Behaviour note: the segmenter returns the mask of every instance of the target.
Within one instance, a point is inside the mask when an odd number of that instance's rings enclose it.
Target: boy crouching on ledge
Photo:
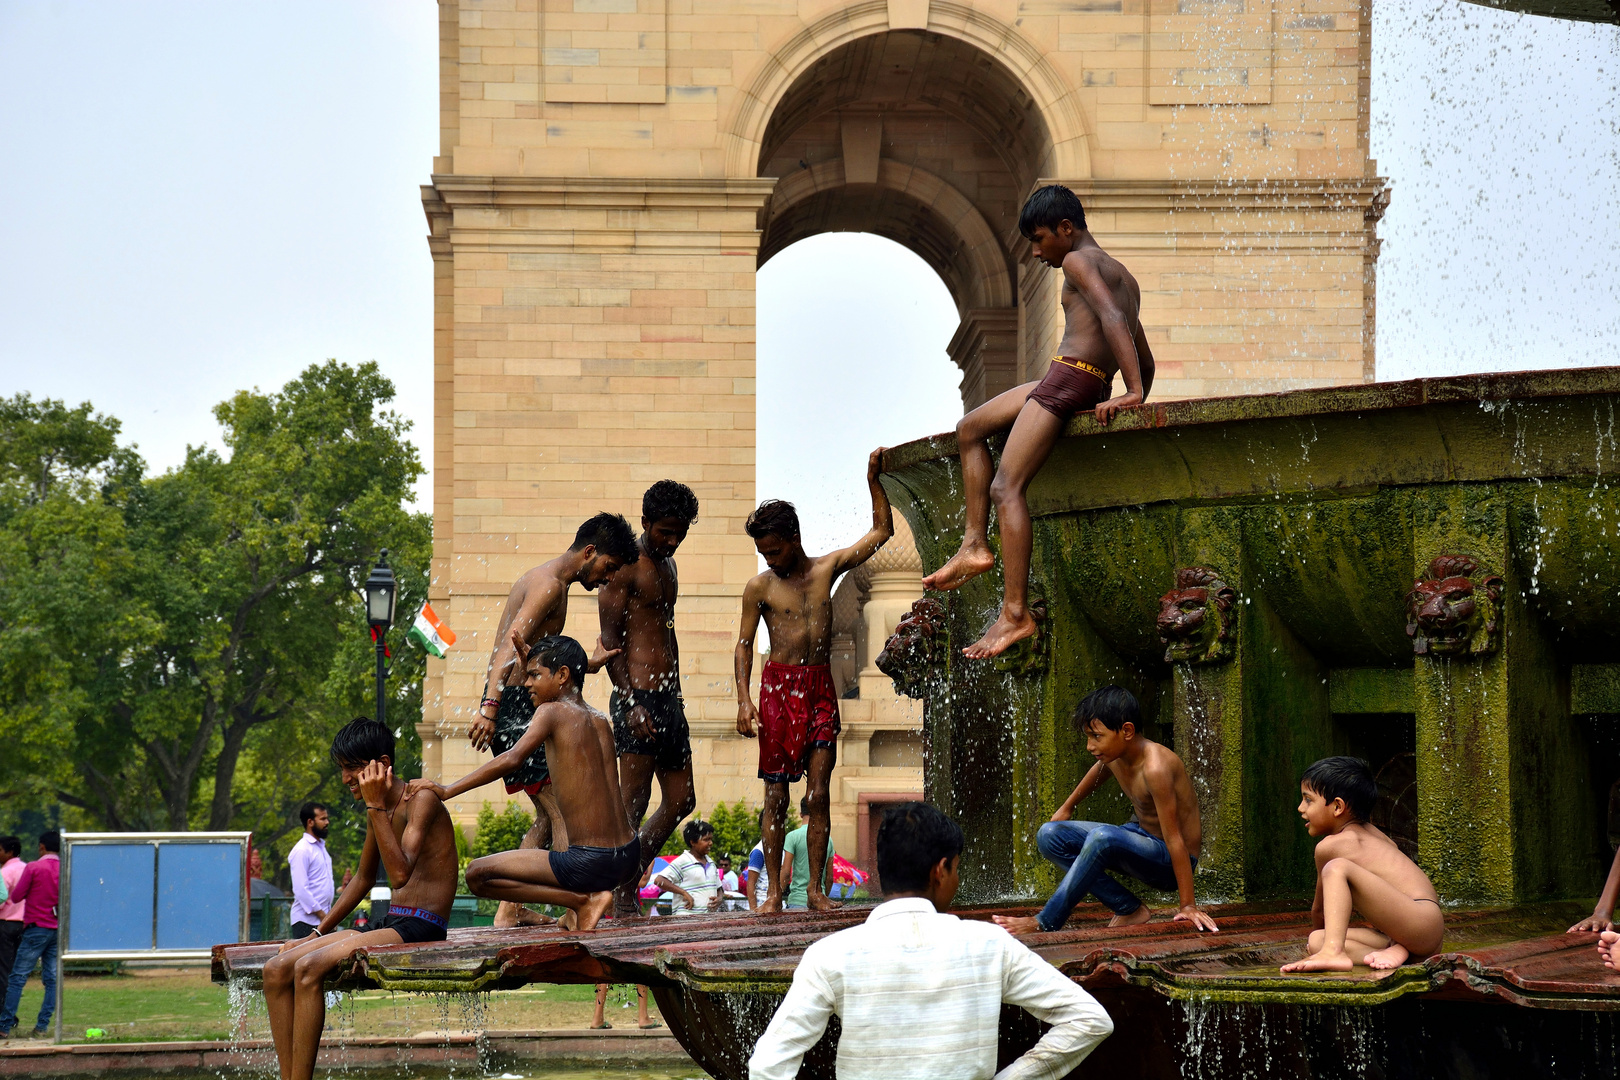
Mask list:
[[[1314,853],[1319,876],[1312,912],[1316,929],[1308,939],[1309,957],[1282,967],[1281,972],[1349,971],[1358,963],[1378,970],[1398,967],[1412,957],[1425,958],[1439,950],[1443,933],[1443,917],[1436,891],[1425,873],[1369,820],[1377,795],[1377,784],[1366,761],[1340,755],[1317,761],[1302,774],[1299,811],[1311,836],[1320,837]],[[1374,926],[1374,930],[1349,926],[1353,908]]]
[[[607,718],[584,702],[581,693],[588,658],[577,640],[559,635],[543,637],[531,648],[514,633],[517,660],[536,711],[523,734],[513,746],[447,788],[426,779],[412,780],[407,799],[429,797],[434,806],[506,775],[543,745],[570,846],[559,852],[522,848],[480,858],[469,864],[465,875],[469,889],[475,895],[516,902],[559,905],[572,910],[576,930],[592,930],[611,905],[614,886],[640,873],[639,841],[623,810],[612,727]]]
[[[310,1080],[314,1070],[325,1019],[324,979],[347,963],[358,950],[381,946],[444,940],[456,888],[457,858],[452,823],[440,800],[432,795],[405,802],[406,783],[393,775],[394,734],[372,719],[356,718],[336,734],[330,751],[345,785],[367,808],[367,829],[358,869],[311,936],[287,942],[263,969],[263,987],[282,1080]],[[388,915],[369,931],[335,929],[372,890],[380,863],[393,894]]]

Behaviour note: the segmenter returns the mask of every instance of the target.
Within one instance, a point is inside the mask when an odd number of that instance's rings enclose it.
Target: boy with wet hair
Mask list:
[[[615,912],[619,918],[638,914],[638,874],[662,848],[678,823],[696,808],[689,730],[680,683],[679,648],[673,620],[679,585],[674,556],[698,514],[698,499],[689,487],[669,478],[655,483],[644,494],[637,556],[603,586],[598,601],[602,646],[614,653],[606,668],[614,688],[610,706],[626,813],[632,824],[638,824],[644,867],[616,892]],[[657,775],[662,799],[656,811],[647,816],[653,776]]]
[[[1195,905],[1194,874],[1202,839],[1198,803],[1184,764],[1174,752],[1141,733],[1140,705],[1134,695],[1120,686],[1108,686],[1090,693],[1076,709],[1075,719],[1096,762],[1036,836],[1040,852],[1066,872],[1061,884],[1037,917],[996,916],[996,922],[1017,934],[1059,930],[1088,893],[1114,911],[1111,928],[1149,922],[1152,912],[1135,895],[1104,872],[1112,869],[1158,890],[1179,892],[1180,908],[1172,921],[1188,921],[1201,930],[1216,931],[1215,921]],[[1075,806],[1099,787],[1111,774],[1136,810],[1131,820],[1120,826],[1071,819]]]
[[[534,710],[525,687],[513,641],[529,644],[562,631],[567,617],[569,585],[577,582],[591,592],[640,555],[631,527],[621,515],[602,512],[581,523],[569,551],[521,575],[513,585],[498,625],[479,708],[467,734],[475,750],[490,748],[496,756],[505,753],[522,737]],[[569,845],[555,798],[549,793],[550,776],[543,748],[528,759],[518,761],[505,779],[507,793],[526,792],[535,809],[535,822],[520,844],[522,850]],[[494,926],[549,923],[548,918],[504,902],[498,907]],[[586,667],[594,673],[617,654],[602,647],[599,639],[597,652]]]
[[[640,869],[638,839],[624,816],[610,722],[580,696],[587,662],[583,648],[573,639],[555,634],[538,640],[532,648],[514,633],[514,646],[533,708],[531,721],[517,744],[447,788],[427,779],[412,780],[409,797],[446,801],[509,774],[510,770],[542,746],[555,769],[553,788],[571,843],[562,852],[522,848],[476,859],[466,869],[466,881],[472,894],[517,903],[555,904],[572,910],[575,930],[593,930],[612,903],[612,889]]]
[[[1315,929],[1308,939],[1308,958],[1282,966],[1281,972],[1349,971],[1358,963],[1376,969],[1395,968],[1413,956],[1424,958],[1439,950],[1445,925],[1437,893],[1427,875],[1369,820],[1377,797],[1377,785],[1367,761],[1337,755],[1314,762],[1302,775],[1299,811],[1311,836],[1321,838],[1316,845],[1317,886],[1312,911]],[[1373,925],[1371,930],[1349,925],[1353,909]]]
[[[1123,265],[1106,253],[1089,233],[1080,200],[1066,187],[1051,184],[1032,193],[1021,211],[1019,227],[1038,261],[1061,271],[1065,331],[1045,377],[1008,390],[968,413],[957,426],[966,508],[965,530],[959,551],[937,571],[923,579],[925,589],[952,590],[995,566],[987,535],[990,502],[996,505],[1004,573],[1004,597],[1000,615],[979,641],[962,650],[968,658],[992,657],[1035,633],[1036,624],[1026,602],[1033,536],[1025,492],[1073,414],[1093,409],[1098,422],[1106,425],[1120,409],[1142,403],[1151,389],[1155,364],[1140,321],[1141,288]],[[987,438],[1008,431],[998,466],[993,468]],[[1127,391],[1119,397],[1109,396],[1114,373],[1121,374]]]
[[[348,963],[357,951],[379,946],[444,940],[456,889],[458,863],[452,823],[440,799],[432,794],[407,801],[405,782],[393,774],[394,732],[364,716],[350,722],[334,736],[331,752],[344,784],[366,808],[367,830],[357,869],[310,936],[286,942],[263,969],[263,988],[282,1080],[311,1080],[325,1019],[324,978]],[[392,893],[387,917],[366,932],[340,929],[342,922],[373,889],[379,865],[385,872]]]
[[[873,509],[873,526],[854,546],[813,557],[805,553],[793,504],[773,499],[762,503],[748,518],[745,529],[769,568],[746,584],[734,668],[739,707],[736,730],[747,738],[760,738],[759,776],[765,783],[763,842],[769,893],[754,913],[781,912],[784,894],[781,867],[789,784],[807,775],[810,887],[807,900],[811,911],[838,908],[821,887],[830,831],[829,787],[840,727],[837,692],[830,673],[831,591],[839,576],[867,561],[893,534],[892,510],[878,478],[883,447],[869,454],[867,478]],[[754,639],[762,616],[770,637],[770,655],[762,673],[759,709],[755,708],[750,691]]]

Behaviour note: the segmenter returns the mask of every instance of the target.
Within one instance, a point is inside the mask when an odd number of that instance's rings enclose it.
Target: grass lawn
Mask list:
[[[226,988],[211,983],[206,968],[134,969],[119,975],[66,977],[64,988],[63,1041],[82,1042],[89,1027],[103,1028],[108,1041],[223,1039],[231,1036],[230,1010]],[[328,1032],[346,1035],[406,1035],[433,1030],[584,1028],[590,1024],[595,990],[589,985],[536,985],[513,991],[497,991],[476,999],[483,1007],[469,1007],[466,999],[369,991],[348,997],[328,1014]],[[636,1026],[635,992],[628,986],[615,986],[610,994],[606,1019],[617,1028]],[[36,976],[24,989],[15,1035],[31,1031],[42,1000],[43,988]],[[255,1001],[248,1018],[247,1033],[250,1037],[269,1037],[261,999]],[[654,1018],[657,1006],[649,1002]]]

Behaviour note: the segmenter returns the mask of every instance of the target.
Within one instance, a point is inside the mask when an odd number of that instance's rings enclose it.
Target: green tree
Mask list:
[[[333,840],[337,859],[364,834],[325,754],[332,731],[354,715],[372,713],[372,653],[358,589],[384,546],[401,584],[400,619],[406,623],[425,595],[431,531],[428,517],[408,510],[412,486],[422,470],[404,420],[386,409],[394,390],[373,363],[355,367],[329,362],[311,367],[276,393],[241,392],[214,410],[223,428],[224,453],[192,447],[183,466],[149,479],[134,451],[116,446],[116,420],[23,396],[0,402],[0,691],[0,733],[15,751],[0,758],[0,784],[9,794],[46,787],[91,823],[110,829],[251,827],[264,846],[297,833],[296,805],[314,796],[339,810]],[[388,636],[394,655],[388,715],[402,737],[397,765],[407,773],[419,758],[416,736],[424,659],[398,627]]]
[[[522,810],[516,802],[507,802],[502,813],[497,814],[491,804],[485,801],[475,822],[476,831],[468,849],[468,854],[473,858],[479,858],[489,855],[518,848],[524,836],[534,823],[533,817]]]

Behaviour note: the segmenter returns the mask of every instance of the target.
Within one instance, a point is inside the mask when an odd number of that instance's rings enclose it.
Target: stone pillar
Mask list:
[[[1418,490],[1413,496],[1414,578],[1424,581],[1459,568],[1432,563],[1439,556],[1472,556],[1481,566],[1471,574],[1477,607],[1493,607],[1499,624],[1493,633],[1482,626],[1468,636],[1472,646],[1461,650],[1432,644],[1414,662],[1419,805],[1419,858],[1446,901],[1519,902],[1557,895],[1590,895],[1595,882],[1581,879],[1588,823],[1575,821],[1574,802],[1558,789],[1561,777],[1584,776],[1585,741],[1570,713],[1569,668],[1560,664],[1548,634],[1525,602],[1538,590],[1534,574],[1511,558],[1512,507],[1508,485],[1451,485]],[[1489,602],[1487,580],[1499,576],[1499,601]]]
[[[1019,313],[1017,309],[971,309],[964,316],[948,346],[949,355],[962,371],[961,392],[965,411],[969,411],[993,397],[1019,384],[1018,367],[1018,341]]]

